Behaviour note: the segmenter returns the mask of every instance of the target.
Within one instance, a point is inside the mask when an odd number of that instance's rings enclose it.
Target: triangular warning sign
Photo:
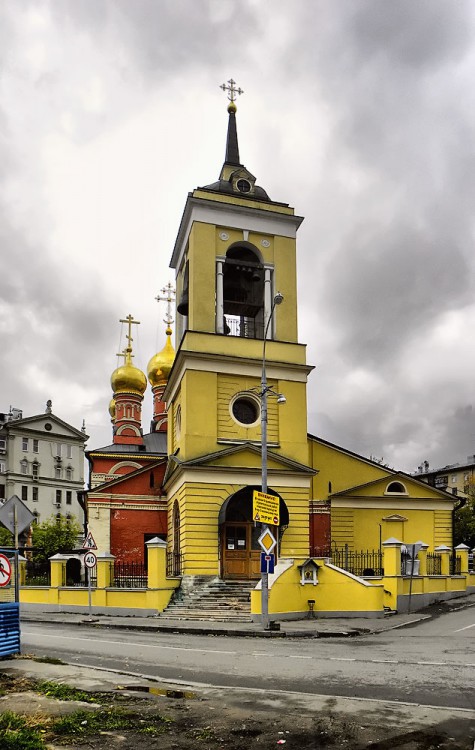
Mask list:
[[[84,541],[83,545],[83,549],[97,550],[97,546],[91,532],[89,531]]]

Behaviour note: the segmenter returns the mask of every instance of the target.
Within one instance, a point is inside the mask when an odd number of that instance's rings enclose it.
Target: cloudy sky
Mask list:
[[[1,410],[19,406],[26,416],[42,412],[49,397],[57,415],[79,428],[85,418],[90,448],[112,442],[107,407],[111,396],[109,380],[124,342],[119,320],[131,312],[141,323],[133,346],[141,369],[164,342],[164,309],[154,298],[173,276],[168,263],[188,190],[216,180],[223,160],[227,122],[226,99],[218,85],[232,77],[246,91],[237,104],[241,159],[273,199],[290,203],[306,219],[299,232],[299,336],[308,346],[308,361],[316,366],[309,383],[309,432],[410,472],[425,458],[435,467],[475,454],[474,414],[475,352],[471,338],[475,326],[474,227],[475,183],[475,6],[468,0],[217,0],[0,0],[0,374]],[[150,422],[151,391],[146,392],[144,427]]]

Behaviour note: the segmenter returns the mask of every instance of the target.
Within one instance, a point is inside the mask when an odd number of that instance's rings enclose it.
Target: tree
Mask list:
[[[455,512],[455,522],[454,533],[455,545],[463,543],[467,545],[472,549],[475,547],[475,483],[472,479],[468,486],[467,497],[467,503],[461,508]]]
[[[78,534],[79,536],[82,531],[81,527],[76,519],[70,519],[63,516],[53,516],[41,523],[34,525],[32,529],[32,542],[35,549],[34,556],[35,561],[44,561],[56,554],[70,551],[76,547]]]
[[[13,536],[11,532],[6,528],[2,525],[0,525],[0,548],[13,548]]]

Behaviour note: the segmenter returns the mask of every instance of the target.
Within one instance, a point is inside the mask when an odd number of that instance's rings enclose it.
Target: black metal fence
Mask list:
[[[450,571],[451,575],[460,575],[461,573],[461,557],[459,557],[454,554],[450,556]]]
[[[427,553],[427,575],[432,576],[441,575],[442,567],[442,556],[438,553]]]
[[[167,577],[180,577],[183,573],[183,554],[179,552],[175,552],[167,552],[167,560],[166,573]]]
[[[148,580],[147,567],[141,562],[120,562],[116,561],[111,564],[111,586],[117,588],[146,588]]]
[[[365,577],[378,576],[384,575],[383,564],[383,553],[378,550],[355,551],[345,548],[343,549],[336,549],[332,550],[331,560],[337,566],[357,576]]]
[[[41,562],[26,559],[26,565],[25,586],[51,586],[51,581],[50,564],[49,560]]]

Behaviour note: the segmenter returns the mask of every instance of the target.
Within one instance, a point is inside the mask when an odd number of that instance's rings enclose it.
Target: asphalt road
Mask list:
[[[287,639],[265,640],[243,638],[136,632],[70,625],[25,623],[22,628],[22,652],[54,656],[70,663],[104,667],[165,679],[202,685],[290,691],[307,694],[343,696],[407,702],[427,705],[475,709],[475,607],[468,607],[413,626],[357,638],[328,640]]]

